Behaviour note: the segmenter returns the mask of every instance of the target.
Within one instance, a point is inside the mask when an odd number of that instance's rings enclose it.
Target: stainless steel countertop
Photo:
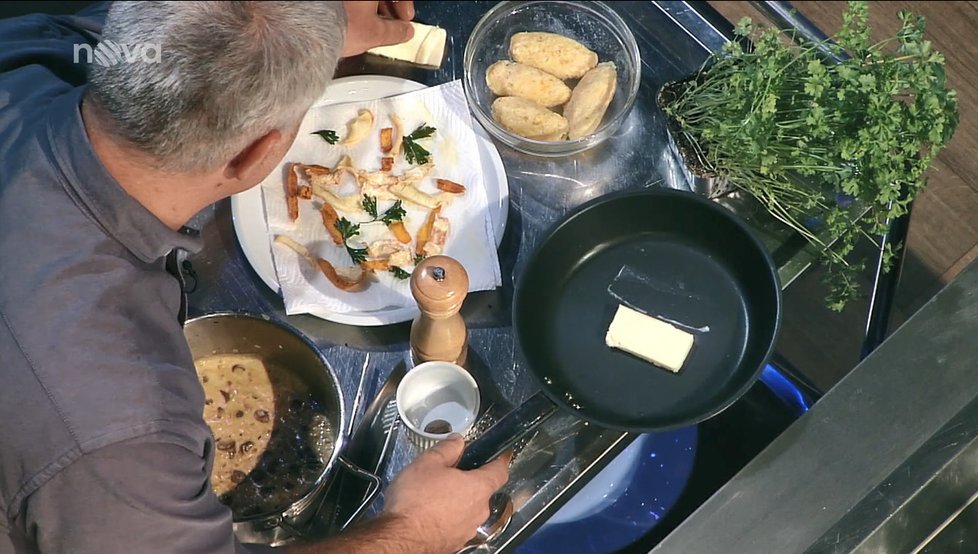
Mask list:
[[[978,539],[973,526],[968,541],[950,549],[922,550],[914,547],[928,542],[928,533],[953,520],[955,510],[973,505],[978,483],[978,370],[978,263],[973,263],[803,415],[654,549],[655,553],[709,554],[802,553],[976,552]]]
[[[508,227],[498,252],[505,282],[497,291],[469,295],[462,312],[470,328],[470,353],[484,373],[479,383],[493,403],[493,412],[500,415],[538,390],[514,345],[511,315],[514,282],[533,249],[554,221],[587,200],[618,190],[657,186],[690,189],[674,148],[670,147],[663,115],[654,101],[661,84],[693,74],[711,52],[725,43],[724,35],[687,2],[623,2],[614,4],[636,35],[643,61],[641,90],[633,111],[616,136],[593,150],[563,159],[545,159],[523,155],[497,143],[508,177],[511,202]],[[290,324],[309,337],[320,348],[340,380],[347,409],[351,409],[361,374],[365,372],[363,408],[375,395],[397,361],[407,359],[409,323],[373,328],[358,328],[324,321],[310,316],[286,316],[281,298],[263,284],[246,260],[235,238],[229,201],[222,201],[199,214],[190,225],[202,230],[205,249],[191,259],[198,276],[198,289],[190,295],[191,316],[225,310],[255,313]],[[490,544],[490,551],[509,552],[633,440],[634,436],[591,426],[568,414],[557,414],[542,425],[514,462],[511,481],[505,488],[514,499],[516,511],[507,530]],[[372,57],[343,60],[337,75],[390,74],[433,85],[461,78],[465,38],[492,2],[417,2],[417,20],[445,27],[450,32],[446,58],[441,70],[426,70]],[[810,256],[787,231],[742,197],[730,196],[719,201],[749,220],[776,258],[785,287],[810,265]],[[417,454],[401,432],[385,478],[390,479]],[[356,420],[361,414],[347,414]]]

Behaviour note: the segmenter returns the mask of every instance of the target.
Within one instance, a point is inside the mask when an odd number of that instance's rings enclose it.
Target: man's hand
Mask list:
[[[289,554],[322,554],[340,552],[347,554],[449,554],[459,550],[476,535],[477,528],[489,518],[489,497],[508,481],[509,453],[478,469],[465,471],[454,468],[464,450],[464,440],[456,435],[437,444],[420,455],[396,477],[386,494],[384,511],[374,519],[356,525],[337,535],[318,543],[296,545],[288,548]]]
[[[422,548],[423,552],[448,553],[457,551],[475,536],[477,528],[489,518],[489,497],[508,481],[508,466],[511,456],[506,454],[478,469],[465,471],[454,468],[464,450],[464,440],[457,435],[439,443],[423,453],[399,474],[386,494],[384,515],[400,518],[412,530],[406,539]]]
[[[385,1],[361,1],[349,0],[344,2],[348,20],[346,37],[341,53],[342,57],[357,55],[377,46],[393,45],[410,40],[413,36],[413,29],[409,22],[414,18],[415,13],[413,0]]]

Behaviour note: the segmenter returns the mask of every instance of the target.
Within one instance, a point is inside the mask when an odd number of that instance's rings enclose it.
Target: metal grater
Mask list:
[[[490,428],[497,423],[497,419],[493,412],[494,404],[488,407],[480,418],[471,427],[464,437],[466,442],[474,441]],[[512,450],[513,456],[510,463],[511,468],[528,443],[532,442],[540,432],[537,430],[520,439],[513,445]]]
[[[470,428],[466,433],[464,437],[467,442],[477,438],[496,423],[496,419],[492,412],[494,405],[490,405],[483,414]]]

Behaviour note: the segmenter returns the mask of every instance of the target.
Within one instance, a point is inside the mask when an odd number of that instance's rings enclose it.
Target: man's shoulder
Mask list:
[[[39,119],[39,115],[54,98],[86,82],[86,65],[90,57],[86,55],[97,42],[106,8],[93,6],[90,14],[53,16],[42,14],[32,14],[0,20],[0,144],[20,139],[28,121]]]
[[[187,447],[202,450],[209,432],[201,416],[203,395],[176,312],[179,307],[179,286],[162,268],[152,268],[137,262],[117,243],[91,229],[91,236],[62,235],[63,243],[51,245],[34,244],[34,260],[24,253],[19,261],[34,283],[30,287],[19,274],[0,282],[5,301],[0,304],[0,380],[4,382],[5,400],[0,406],[0,503],[10,502],[17,492],[38,484],[76,456],[147,433],[166,432],[195,439]],[[74,246],[84,251],[71,252]]]
[[[55,410],[82,448],[96,448],[127,434],[138,432],[137,427],[153,428],[163,421],[199,420],[203,396],[177,314],[179,307],[179,285],[162,267],[155,271],[126,257],[121,253],[79,253],[76,264],[57,265],[49,276],[35,268],[35,288],[24,288],[0,307],[3,323],[0,327],[0,355],[5,363],[5,381],[36,383],[40,402],[21,406],[23,417],[36,410]],[[110,251],[123,249],[107,238],[99,247]]]
[[[9,152],[12,145],[22,141],[29,135],[35,122],[41,119],[48,105],[58,97],[86,83],[86,66],[91,60],[92,49],[96,46],[110,2],[100,2],[88,6],[77,14],[66,15],[30,14],[0,19],[0,151]],[[39,5],[36,9],[43,10],[45,6]]]

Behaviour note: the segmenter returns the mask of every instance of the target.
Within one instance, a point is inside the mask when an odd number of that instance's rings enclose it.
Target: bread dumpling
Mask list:
[[[540,69],[562,80],[579,78],[598,64],[598,55],[575,40],[558,34],[542,32],[521,32],[513,35],[510,42],[510,55],[513,61]]]
[[[534,67],[504,60],[494,63],[487,69],[486,80],[489,87],[496,96],[516,96],[531,100],[545,107],[552,107],[564,104],[568,101],[571,95],[571,89],[559,79],[548,73]]]
[[[566,138],[568,123],[564,117],[530,100],[513,96],[499,97],[493,102],[491,109],[493,117],[498,124],[512,133],[526,138],[543,141],[558,141]]]
[[[617,73],[614,62],[604,62],[587,72],[575,87],[563,113],[569,124],[568,135],[569,140],[575,140],[593,133],[599,126],[616,91]]]

